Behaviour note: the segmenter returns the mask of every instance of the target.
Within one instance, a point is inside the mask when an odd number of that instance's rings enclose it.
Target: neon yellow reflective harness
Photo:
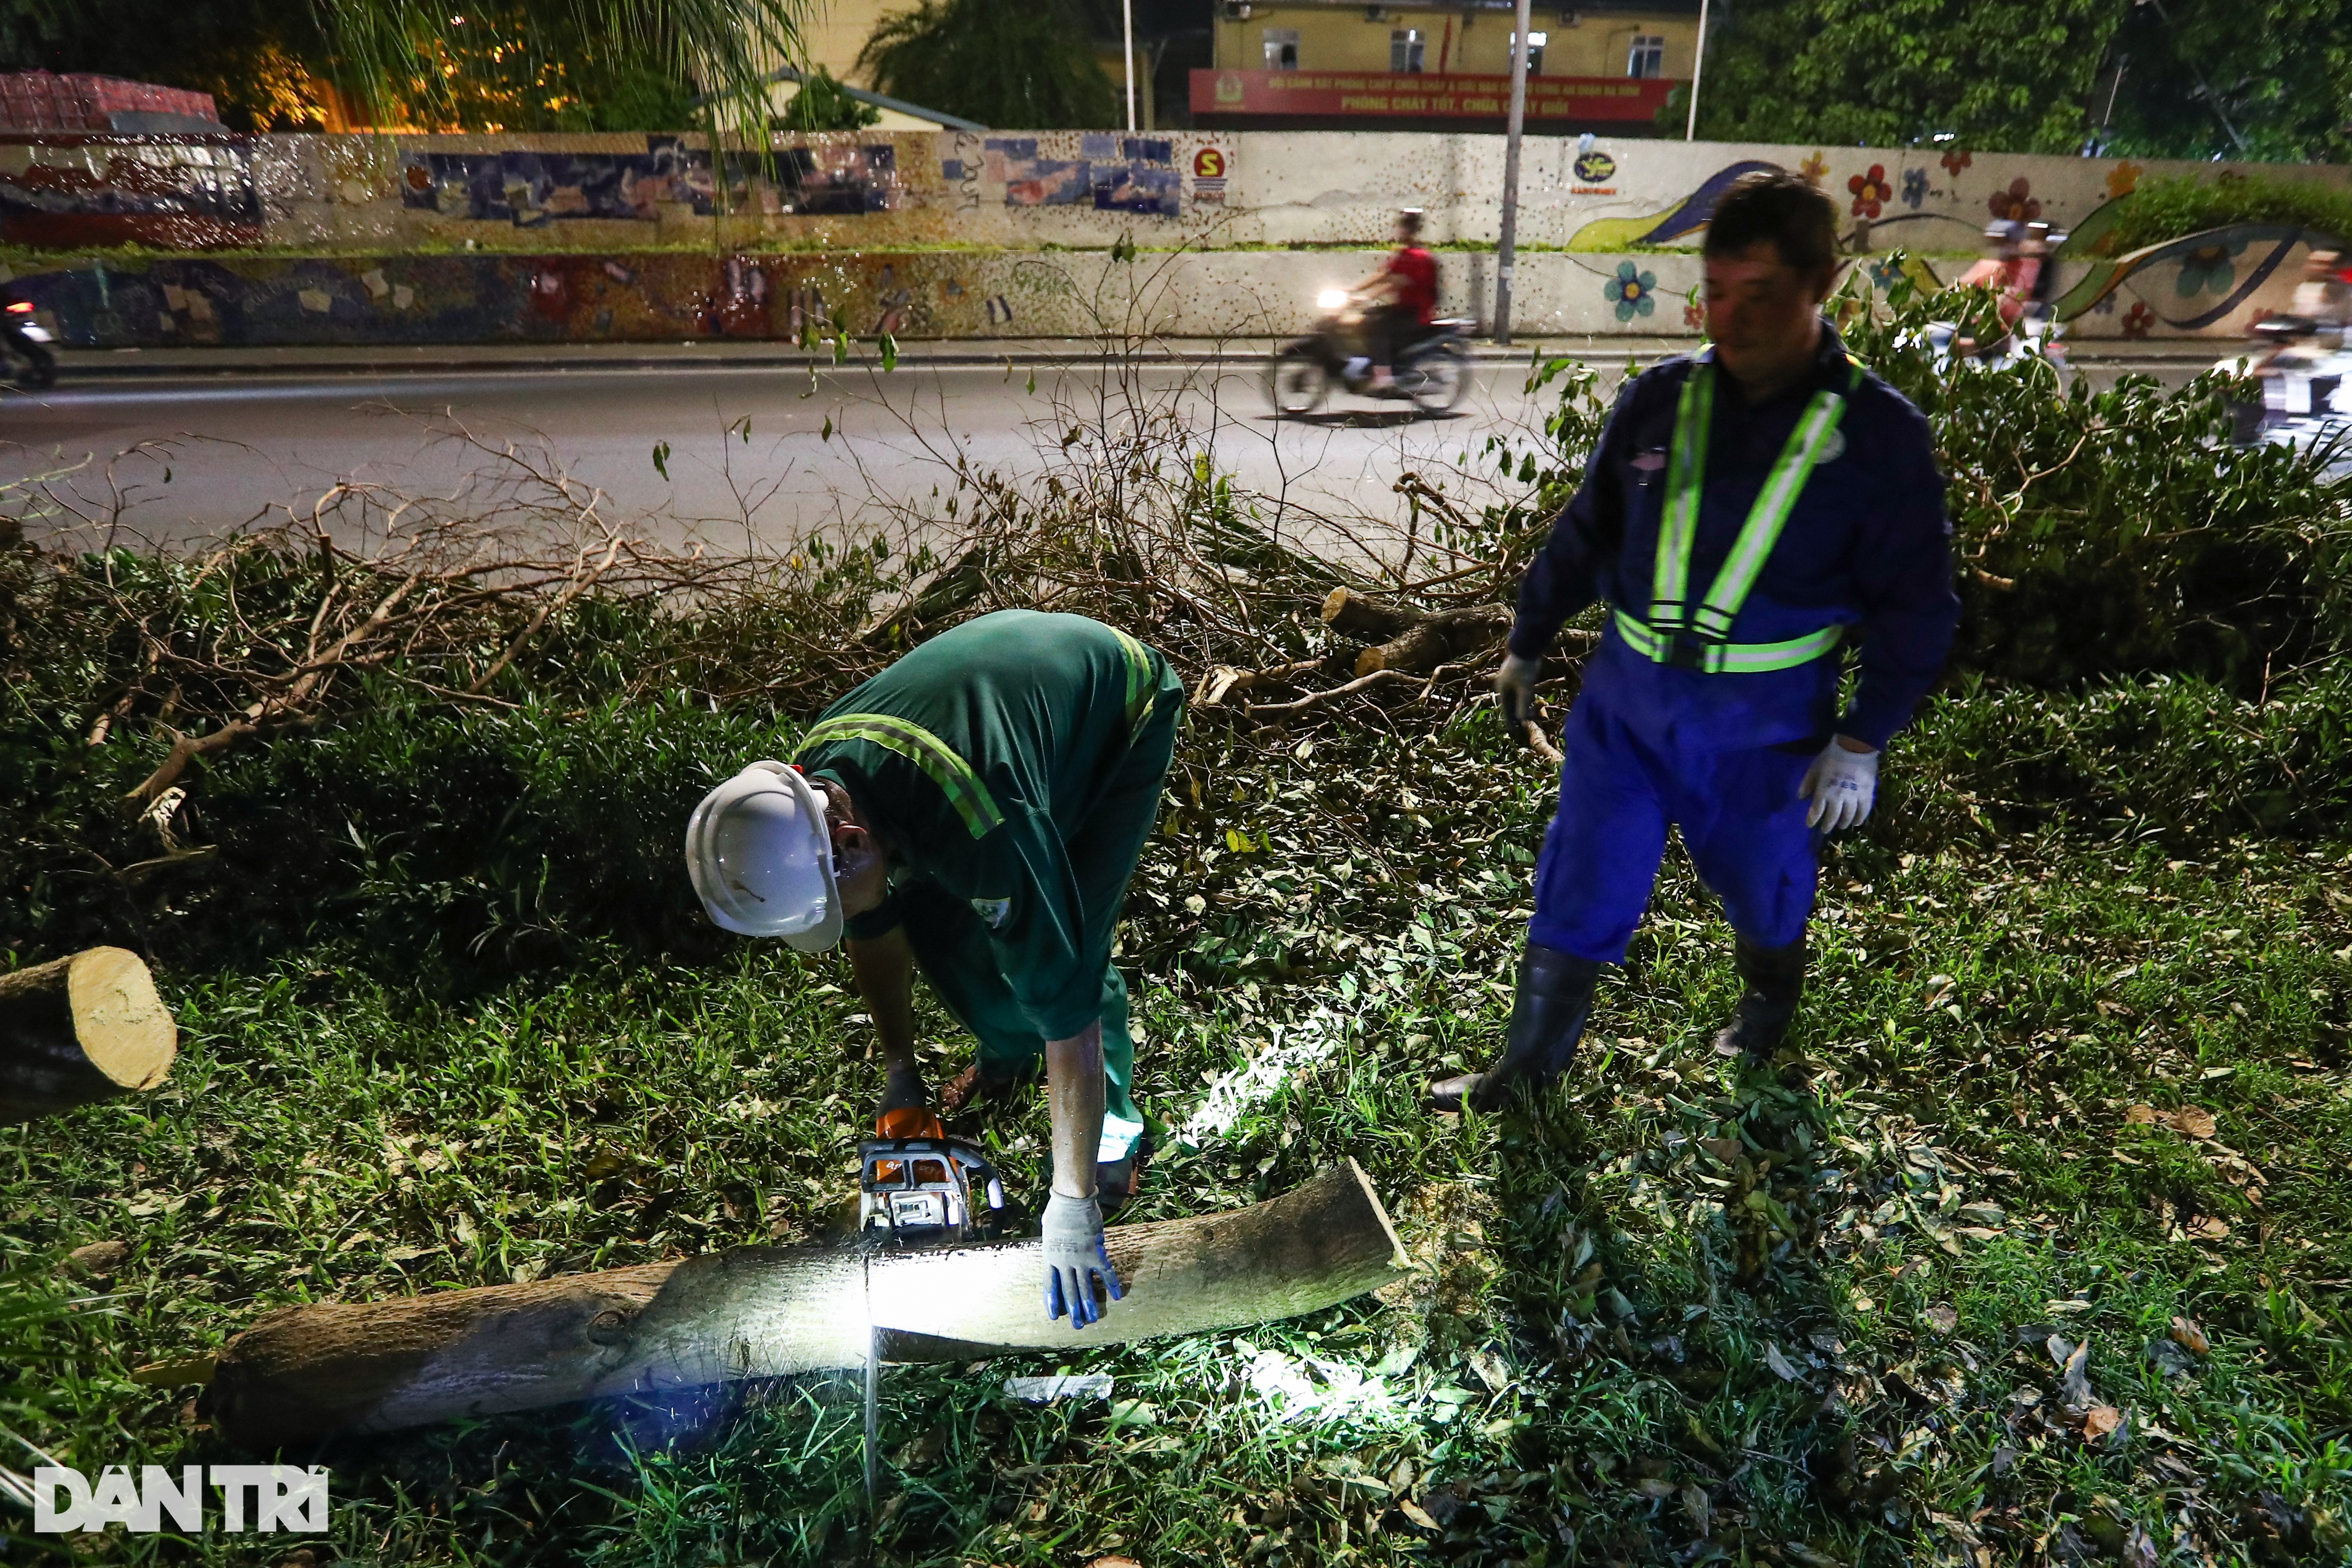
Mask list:
[[[1845,398],[1826,389],[1815,393],[1788,439],[1716,579],[1695,611],[1688,606],[1689,579],[1702,497],[1705,465],[1714,400],[1714,367],[1710,357],[1697,362],[1681,389],[1668,463],[1668,493],[1655,552],[1650,616],[1646,623],[1620,608],[1612,610],[1616,628],[1633,651],[1656,663],[1709,673],[1760,673],[1800,666],[1835,649],[1845,629],[1834,623],[1807,635],[1777,643],[1739,644],[1727,641],[1730,630],[1785,527],[1790,514],[1843,414]],[[1849,394],[1859,385],[1863,367],[1850,357]]]

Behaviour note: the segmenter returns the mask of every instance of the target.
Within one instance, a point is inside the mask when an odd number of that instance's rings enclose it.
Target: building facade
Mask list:
[[[1215,0],[1213,69],[1192,71],[1191,105],[1196,125],[1227,129],[1498,129],[1506,108],[1516,25],[1512,0],[1408,0],[1405,4],[1356,5],[1334,0]],[[1675,86],[1688,79],[1697,55],[1699,0],[1670,0],[1648,5],[1605,0],[1599,5],[1537,5],[1529,24],[1529,123],[1549,131],[1595,130],[1623,135],[1648,134]]]

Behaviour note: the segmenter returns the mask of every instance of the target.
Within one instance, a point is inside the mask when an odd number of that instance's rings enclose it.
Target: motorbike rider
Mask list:
[[[2333,407],[2340,382],[2340,366],[2336,363],[2348,318],[2352,319],[2352,292],[2342,267],[2341,252],[2316,246],[2306,254],[2303,273],[2285,314],[2267,317],[2252,324],[2252,334],[2262,346],[2255,354],[2226,360],[2216,368],[2258,378],[2262,384],[2261,399],[2233,404],[2236,439],[2249,442],[2273,418],[2292,419]]]
[[[26,326],[30,321],[34,305],[9,283],[0,283],[0,343],[5,343],[6,353],[23,361],[27,367],[22,384],[38,389],[54,383],[56,374],[56,357],[48,347],[27,335]]]
[[[1398,247],[1381,269],[1355,285],[1349,292],[1366,305],[1362,324],[1367,353],[1371,361],[1371,377],[1367,391],[1376,394],[1393,390],[1393,363],[1398,349],[1427,329],[1434,320],[1438,296],[1439,271],[1435,257],[1418,243],[1424,215],[1420,208],[1401,209],[1394,223],[1393,238]]]
[[[2306,255],[2304,275],[2294,291],[2291,304],[2291,314],[2313,323],[2315,333],[2340,336],[2348,318],[2352,318],[2352,285],[2342,267],[2342,253],[2333,248],[2315,248]]]
[[[2046,265],[2046,240],[2036,254],[2030,251],[2028,225],[2013,219],[2000,219],[1988,225],[1983,235],[1990,254],[1969,267],[1955,283],[1954,287],[1984,287],[1992,290],[2003,326],[2014,329],[2036,297]],[[1980,346],[1973,338],[1957,337],[1950,347],[1955,356],[1997,356],[2008,348],[2008,337]]]

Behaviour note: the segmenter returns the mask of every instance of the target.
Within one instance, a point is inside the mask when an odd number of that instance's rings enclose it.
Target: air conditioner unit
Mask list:
[[[1224,18],[1229,21],[1246,21],[1253,16],[1253,6],[1248,0],[1223,0],[1222,10]]]

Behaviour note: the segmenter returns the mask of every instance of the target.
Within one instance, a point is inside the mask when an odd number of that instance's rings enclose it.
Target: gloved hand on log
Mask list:
[[[1042,1248],[1045,1268],[1045,1305],[1049,1319],[1059,1319],[1066,1312],[1074,1326],[1082,1328],[1100,1321],[1104,1309],[1096,1297],[1095,1281],[1098,1277],[1109,1301],[1122,1298],[1121,1283],[1108,1260],[1100,1208],[1095,1197],[1074,1197],[1056,1191],[1050,1197],[1041,1220]]]

